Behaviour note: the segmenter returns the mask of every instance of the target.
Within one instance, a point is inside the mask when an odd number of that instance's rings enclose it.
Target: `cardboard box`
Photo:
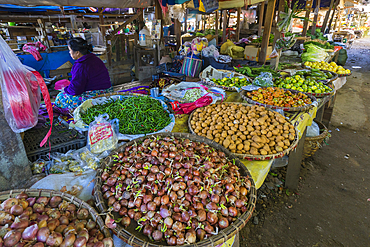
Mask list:
[[[246,46],[245,49],[244,54],[244,58],[247,60],[252,61],[256,61],[258,60],[259,48],[258,48],[254,46]]]
[[[258,48],[254,46],[246,46],[245,49],[244,56],[245,54],[245,59],[248,60],[253,61],[257,61],[258,63],[258,59],[261,48]],[[267,48],[266,55],[266,60],[272,60],[269,57],[273,51],[272,46],[268,46]]]

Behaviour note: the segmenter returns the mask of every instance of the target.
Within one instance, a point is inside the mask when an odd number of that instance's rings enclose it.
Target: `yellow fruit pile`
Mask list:
[[[308,61],[303,64],[308,67],[317,69],[330,71],[334,72],[338,74],[349,74],[352,72],[348,69],[346,69],[341,66],[339,66],[334,62],[328,63],[323,61],[319,62],[308,62]]]

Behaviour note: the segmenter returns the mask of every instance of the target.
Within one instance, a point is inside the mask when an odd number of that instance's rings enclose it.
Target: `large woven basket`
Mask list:
[[[125,144],[112,152],[102,163],[101,168],[97,170],[97,175],[95,179],[94,196],[99,212],[107,212],[108,208],[103,198],[102,190],[101,192],[102,182],[101,175],[106,166],[111,166],[115,163],[113,156],[125,150],[126,147],[134,144],[148,138],[160,136],[160,137],[173,136],[179,138],[186,138],[193,141],[203,142],[216,149],[222,151],[231,159],[235,160],[235,164],[240,168],[241,175],[248,175],[251,179],[251,187],[248,196],[248,208],[246,212],[242,214],[239,218],[228,227],[219,232],[218,234],[194,244],[186,245],[188,247],[213,247],[224,243],[238,233],[246,224],[251,217],[255,207],[257,193],[254,182],[247,168],[228,150],[219,144],[206,138],[186,133],[161,133],[139,138]],[[133,220],[128,228],[124,228],[119,224],[112,232],[132,247],[139,247],[143,246],[148,247],[164,247],[168,245],[159,244],[152,241],[141,232],[134,229],[138,226]]]
[[[240,159],[251,160],[257,160],[259,161],[277,159],[275,158],[280,158],[288,154],[297,147],[299,139],[297,130],[295,127],[296,135],[295,139],[291,145],[288,149],[282,151],[282,152],[270,155],[258,155],[244,154],[232,153],[232,154]],[[189,117],[188,122],[188,127],[191,133],[195,135],[197,135],[196,134],[192,128],[190,123],[192,119],[194,112],[194,110]],[[222,104],[240,104],[250,106],[252,105],[246,103],[228,102],[223,102]],[[272,109],[266,108],[268,110],[272,111]],[[288,122],[290,120],[289,119],[285,117]],[[215,103],[217,104],[221,104],[222,103]],[[204,138],[207,139],[208,141],[208,138]]]
[[[63,199],[77,206],[77,208],[85,208],[88,210],[91,217],[97,224],[100,230],[106,238],[111,238],[110,230],[106,227],[104,222],[95,209],[85,202],[76,197],[69,194],[53,190],[43,189],[20,189],[16,190],[4,191],[0,192],[0,202],[10,198],[15,198],[18,194],[25,193],[30,197],[38,197],[43,196],[48,197],[59,196]]]
[[[303,159],[308,158],[315,154],[316,151],[320,148],[321,148],[323,142],[329,137],[329,133],[327,128],[324,124],[319,121],[313,120],[318,124],[320,131],[320,135],[313,137],[307,137],[305,138],[303,154]]]
[[[314,96],[306,94],[311,100],[312,102],[313,103],[300,107],[282,107],[271,105],[269,105],[255,101],[246,96],[246,93],[249,92],[245,90],[241,90],[240,93],[241,97],[246,101],[251,104],[259,105],[263,106],[267,108],[274,109],[280,109],[284,111],[306,111],[318,104],[316,99]],[[294,94],[302,93],[304,94],[306,93],[301,92],[296,90],[286,89],[283,88],[284,91],[289,91],[293,93]]]

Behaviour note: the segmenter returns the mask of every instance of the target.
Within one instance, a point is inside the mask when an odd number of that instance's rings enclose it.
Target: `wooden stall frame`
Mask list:
[[[276,0],[268,0],[266,16],[265,18],[263,35],[261,45],[261,50],[259,54],[259,64],[265,64],[266,60],[267,50],[269,43],[269,37],[271,32],[272,24],[273,19],[275,11]]]

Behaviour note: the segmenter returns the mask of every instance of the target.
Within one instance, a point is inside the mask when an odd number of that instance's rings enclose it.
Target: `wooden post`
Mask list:
[[[313,0],[307,0],[306,3],[306,12],[305,17],[306,19],[304,21],[302,33],[302,37],[305,37],[307,33],[308,23],[308,19],[309,19],[312,7]]]
[[[185,16],[185,22],[184,20],[185,24],[184,27],[185,25],[184,31],[186,34],[188,30],[187,26],[187,22],[189,9],[186,9]]]
[[[317,0],[316,3],[316,7],[314,13],[314,20],[312,24],[311,34],[314,35],[316,30],[316,28],[319,12],[321,1],[322,0]]]
[[[175,26],[174,26],[176,38],[176,52],[178,51],[180,46],[181,46],[181,24],[179,20],[177,19],[175,19]]]
[[[223,43],[226,42],[226,37],[227,21],[227,11],[225,10],[223,10],[223,30],[222,41]]]
[[[304,144],[306,136],[306,132],[307,128],[305,128],[305,129],[300,140],[299,141],[297,146],[295,150],[291,152],[290,151],[289,157],[286,176],[285,181],[285,187],[290,189],[291,190],[297,190],[298,185],[302,159],[303,154]]]
[[[265,64],[267,52],[267,50],[269,42],[269,38],[271,30],[273,18],[274,17],[276,0],[268,0],[268,2],[266,16],[264,24],[264,28],[261,46],[261,50],[259,54],[259,63],[261,64]]]
[[[261,36],[262,35],[263,19],[265,6],[265,2],[263,2],[260,4],[260,8],[258,22],[258,36]]]
[[[37,19],[39,25],[42,31],[41,30],[42,35],[44,38],[44,45],[48,48],[47,52],[51,52],[50,49],[50,45],[48,39],[46,30],[45,26],[45,22],[44,19]]]
[[[285,1],[283,0],[279,0],[279,4],[277,12],[277,23],[281,20],[280,15],[281,12],[284,12],[285,6]],[[276,26],[276,30],[274,38],[274,46],[276,42],[281,37],[281,33],[279,32],[277,27]]]
[[[238,7],[237,10],[237,22],[236,35],[236,39],[237,43],[239,41],[240,31],[240,21],[241,7]]]
[[[336,4],[333,10],[331,18],[329,22],[328,28],[328,32],[329,34],[332,27],[332,23],[337,9],[337,5],[339,4]],[[338,0],[337,3],[339,2]]]
[[[218,45],[218,37],[219,31],[218,33],[219,27],[219,12],[220,11],[216,10],[215,25],[215,29],[216,41],[216,45]]]
[[[220,22],[219,25],[219,29],[222,29],[223,17],[223,11],[220,11],[220,20],[219,18]]]
[[[163,19],[162,10],[160,4],[158,0],[155,0],[155,17],[157,20],[161,20],[161,28],[160,41],[164,40],[163,39]]]
[[[106,48],[106,52],[107,58],[108,68],[111,68],[112,64],[112,62],[111,55],[112,57],[111,50],[111,41],[106,34],[106,30],[104,24],[104,18],[102,13],[103,9],[101,7],[99,10],[100,16],[99,14],[100,25],[101,23],[100,29],[102,33],[102,35],[105,40]]]
[[[330,4],[329,9],[326,13],[324,21],[321,29],[322,33],[325,33],[325,28],[326,30],[327,23],[329,19],[330,13],[332,11],[335,0],[331,0]]]

